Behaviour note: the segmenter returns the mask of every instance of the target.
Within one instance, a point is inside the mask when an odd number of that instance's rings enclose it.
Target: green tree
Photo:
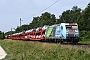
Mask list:
[[[5,37],[4,36],[4,32],[1,32],[0,30],[0,39],[4,39]]]
[[[88,5],[82,12],[78,17],[79,18],[75,21],[79,24],[80,30],[90,31],[90,22],[89,24],[90,20],[90,2]]]
[[[34,28],[41,27],[45,25],[51,25],[55,24],[56,20],[56,19],[55,15],[47,12],[43,13],[42,14],[39,18],[39,16],[37,17],[33,17],[33,19],[32,23],[29,24],[29,26],[31,29]]]
[[[47,12],[43,13],[40,17],[40,22],[39,20],[40,26],[48,25],[52,25],[56,22],[56,18],[55,15]]]
[[[60,22],[70,23],[74,23],[77,19],[78,17],[81,13],[81,9],[76,6],[73,6],[72,10],[67,10],[63,12],[61,16],[59,16],[60,21],[59,19]]]
[[[24,31],[29,30],[29,25],[25,24],[27,25],[23,25],[19,27],[18,25],[17,28],[15,30],[16,33]]]
[[[36,28],[40,25],[39,24],[40,17],[39,16],[37,17],[33,17],[33,20],[31,24],[30,22],[30,28]]]

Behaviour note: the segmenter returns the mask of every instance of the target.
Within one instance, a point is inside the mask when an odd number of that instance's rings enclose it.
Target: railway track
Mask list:
[[[78,49],[82,49],[90,52],[90,43],[88,44],[76,43],[78,44],[71,44],[63,43],[65,44],[60,44],[61,47],[70,48],[68,49],[73,49],[77,50]],[[43,44],[55,44],[56,46],[56,43],[54,42],[43,42]]]
[[[79,43],[77,44],[73,45],[75,44],[64,44],[60,46],[63,47],[71,49],[76,49],[74,50],[80,49],[90,52],[90,44],[83,44]]]

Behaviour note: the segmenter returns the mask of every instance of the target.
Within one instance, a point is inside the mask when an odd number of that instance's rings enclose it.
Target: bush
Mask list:
[[[4,33],[0,31],[0,39],[4,39]]]
[[[80,31],[80,37],[81,41],[88,40],[90,39],[90,31],[88,31],[82,30],[84,31]]]

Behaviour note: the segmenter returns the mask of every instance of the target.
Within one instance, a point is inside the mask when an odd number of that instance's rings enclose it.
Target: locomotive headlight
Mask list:
[[[66,37],[70,36],[69,35],[68,31],[66,31]]]
[[[66,35],[67,38],[69,36],[67,32]]]
[[[75,32],[78,32],[78,30],[75,30]]]

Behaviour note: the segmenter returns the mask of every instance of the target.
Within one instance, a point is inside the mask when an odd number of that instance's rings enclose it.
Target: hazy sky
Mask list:
[[[57,19],[60,14],[61,16],[61,12],[62,14],[64,10],[65,11],[69,9],[72,9],[72,7],[77,5],[79,7],[82,9],[83,9],[87,6],[90,1],[90,0],[60,0],[55,4],[46,10],[41,13],[40,14],[39,12],[43,10],[49,6],[56,1],[58,0],[0,0],[0,31],[4,31],[5,32],[10,31],[11,27],[14,28],[15,28],[20,25],[19,21],[21,21],[18,19],[22,18],[23,22],[22,20],[22,26],[24,24],[28,24],[33,20],[31,19],[35,16],[40,16],[42,13],[47,12],[48,12],[56,15]],[[37,14],[38,12],[39,14]],[[36,14],[38,15],[35,15]]]

